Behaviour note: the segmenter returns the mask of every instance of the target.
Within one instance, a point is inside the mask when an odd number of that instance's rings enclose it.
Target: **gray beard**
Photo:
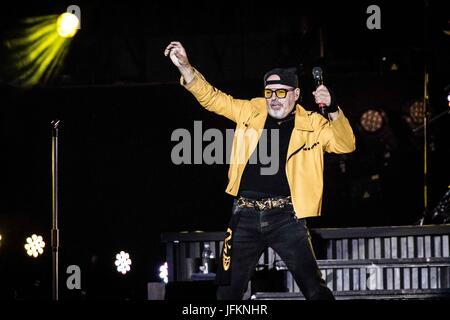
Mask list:
[[[282,108],[278,110],[274,110],[269,107],[268,110],[268,114],[273,118],[278,119],[282,119],[286,117],[289,113],[286,109]]]

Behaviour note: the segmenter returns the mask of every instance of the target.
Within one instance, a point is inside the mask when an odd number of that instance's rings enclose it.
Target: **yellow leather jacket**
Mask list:
[[[355,138],[348,120],[340,109],[338,118],[333,121],[326,120],[321,114],[306,111],[301,105],[297,104],[295,115],[295,126],[290,139],[285,170],[290,188],[293,205],[296,216],[300,218],[319,216],[321,212],[323,186],[324,152],[347,153],[355,151]],[[195,75],[192,81],[186,84],[181,76],[181,84],[190,91],[204,108],[234,121],[236,125],[228,175],[229,181],[226,192],[232,195],[237,195],[245,166],[256,147],[268,114],[266,100],[262,97],[249,100],[235,99],[209,84],[199,72],[195,69]]]

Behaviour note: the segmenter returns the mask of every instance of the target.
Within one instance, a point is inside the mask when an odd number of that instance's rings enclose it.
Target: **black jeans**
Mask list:
[[[315,257],[305,219],[298,219],[295,215],[291,205],[285,207],[261,211],[251,208],[239,208],[235,200],[233,207],[233,215],[240,215],[238,224],[233,233],[231,261],[231,285],[219,286],[217,292],[217,299],[222,300],[241,300],[261,254],[268,247],[274,249],[285,263],[306,299],[311,300],[334,300],[333,295],[322,278]]]

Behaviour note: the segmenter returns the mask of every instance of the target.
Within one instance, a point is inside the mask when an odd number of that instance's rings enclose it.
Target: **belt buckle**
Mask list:
[[[259,200],[255,201],[255,206],[256,204],[257,209],[261,211],[265,209],[265,202],[261,200],[262,201],[257,201]]]
[[[283,203],[282,199],[276,199],[278,200],[274,200],[272,206],[273,204],[273,207],[277,208],[281,208],[283,207]]]
[[[272,203],[270,198],[266,198],[268,199],[261,199],[260,201],[256,201],[256,204],[258,208],[260,211],[273,208],[272,207]]]

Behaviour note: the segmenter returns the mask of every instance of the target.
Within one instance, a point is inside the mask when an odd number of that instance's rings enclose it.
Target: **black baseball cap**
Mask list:
[[[298,88],[298,81],[297,70],[294,66],[290,68],[276,68],[269,71],[264,75],[264,87],[270,84],[280,84],[290,86],[296,88]],[[271,76],[272,75],[278,75],[280,78],[280,80],[271,80],[267,81],[267,78]]]

